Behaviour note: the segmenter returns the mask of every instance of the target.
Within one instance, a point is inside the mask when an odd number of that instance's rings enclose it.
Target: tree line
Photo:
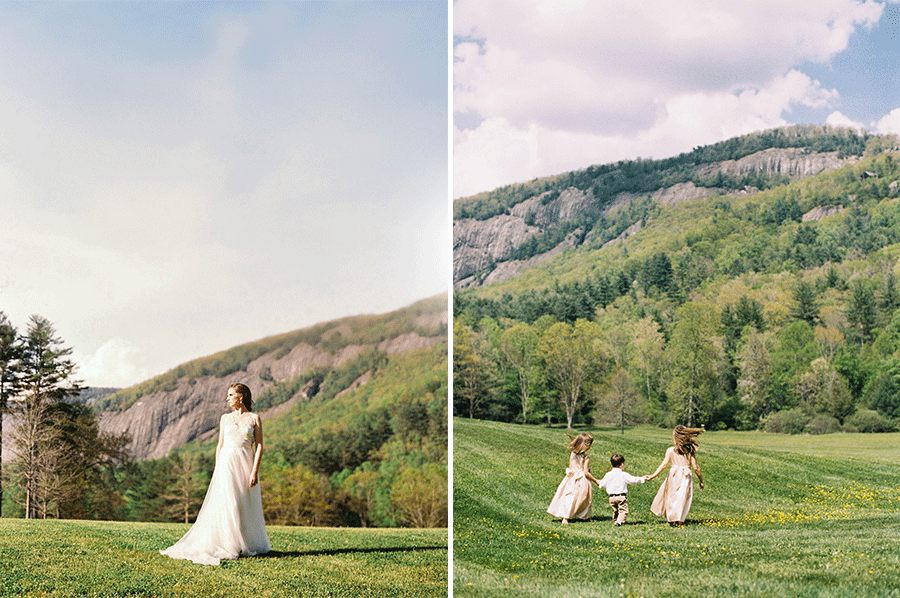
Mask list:
[[[584,192],[591,191],[600,209],[605,208],[617,194],[624,192],[639,194],[650,193],[661,188],[690,181],[698,186],[734,189],[749,185],[764,189],[773,183],[784,182],[781,177],[770,178],[754,176],[738,179],[722,176],[706,179],[698,176],[692,171],[696,165],[739,159],[770,148],[798,148],[813,152],[837,152],[841,157],[862,155],[867,150],[876,151],[892,146],[896,139],[840,127],[805,125],[796,125],[765,131],[752,133],[710,145],[698,147],[673,157],[657,160],[640,158],[602,165],[594,165],[581,170],[503,187],[454,202],[454,219],[474,218],[480,220],[507,213],[516,204],[549,191],[558,195],[561,190],[573,187]]]
[[[654,301],[644,293],[640,275],[631,285],[582,283],[517,298],[507,293],[499,301],[462,294],[455,299],[454,350],[454,415],[526,423],[605,423],[623,427],[639,423],[703,425],[711,429],[764,429],[776,432],[830,432],[841,430],[876,432],[895,430],[900,419],[900,289],[892,270],[874,278],[845,281],[834,266],[817,280],[798,279],[778,304],[765,304],[744,294],[725,304],[702,300]],[[666,260],[650,260],[654,283],[647,286],[651,293],[672,276]],[[822,307],[824,295],[843,297],[843,305]]]

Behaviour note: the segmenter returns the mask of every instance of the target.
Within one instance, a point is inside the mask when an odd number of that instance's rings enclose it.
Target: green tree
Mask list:
[[[877,313],[875,297],[871,287],[862,280],[856,280],[853,285],[845,314],[848,326],[846,336],[852,342],[863,344],[872,342],[875,328],[877,324]]]
[[[559,390],[566,413],[567,428],[571,430],[579,399],[585,386],[592,381],[602,370],[604,359],[600,346],[600,327],[595,323],[583,319],[579,319],[572,325],[561,322],[552,325],[545,331],[540,340],[539,349],[546,366],[546,374]]]
[[[800,376],[797,385],[797,391],[801,399],[800,407],[809,415],[825,414],[842,422],[853,410],[853,399],[846,381],[821,357],[812,362],[810,371],[806,372]]]
[[[55,457],[41,473],[38,496],[41,515],[45,518],[51,514],[57,518],[83,519],[88,518],[112,518],[115,513],[115,504],[121,502],[121,498],[114,488],[110,488],[106,482],[104,472],[127,459],[126,448],[131,439],[127,434],[115,435],[100,432],[95,412],[88,405],[61,401],[51,405],[54,445],[42,449]]]
[[[21,422],[15,436],[18,453],[15,463],[19,478],[25,491],[25,519],[36,518],[39,503],[47,504],[46,500],[57,463],[62,459],[60,430],[55,421],[60,411],[55,407],[69,397],[77,396],[81,389],[78,382],[73,379],[76,366],[69,358],[72,349],[61,347],[62,341],[55,336],[55,331],[49,321],[37,315],[31,317],[23,344],[22,364],[23,376],[23,397],[15,409]]]
[[[887,275],[881,291],[881,296],[879,302],[880,309],[885,313],[888,319],[900,306],[900,289],[898,289],[896,277],[891,270]]]
[[[351,499],[348,503],[350,507],[359,517],[361,527],[367,527],[373,523],[372,517],[374,510],[378,486],[380,482],[378,472],[371,469],[371,464],[367,463],[361,468],[349,475],[342,483],[342,489]]]
[[[635,324],[631,341],[632,351],[632,362],[634,367],[642,380],[646,398],[650,400],[653,395],[653,388],[660,378],[662,367],[662,359],[665,347],[665,341],[656,321],[649,317],[645,317]]]
[[[18,394],[21,383],[21,369],[22,347],[18,334],[3,312],[0,312],[0,516],[2,516],[2,511],[4,480],[2,468],[3,458],[2,448],[3,444],[3,419],[8,412],[10,399]]]
[[[172,482],[168,487],[164,497],[168,504],[168,511],[173,517],[188,523],[194,519],[202,503],[205,491],[208,485],[208,480],[201,466],[199,455],[193,451],[174,456],[171,470]]]
[[[487,400],[489,393],[487,378],[488,365],[478,350],[478,341],[477,334],[468,326],[457,319],[454,323],[453,365],[454,411],[458,413],[467,413],[469,418],[473,418]]]
[[[391,488],[391,502],[401,521],[416,528],[442,527],[447,525],[448,517],[448,489],[446,469],[439,464],[427,463],[421,467],[409,467],[402,470]]]
[[[716,367],[719,357],[714,341],[717,331],[714,324],[717,320],[714,307],[704,304],[689,302],[679,308],[676,315],[677,321],[669,348],[669,360],[671,372],[667,388],[673,415],[690,426],[703,423],[713,408],[717,392],[718,382]]]
[[[540,372],[537,366],[537,347],[539,338],[533,327],[524,323],[517,323],[503,332],[501,338],[501,347],[506,360],[510,365],[515,373],[518,386],[522,409],[522,423],[528,423],[528,411],[531,401],[531,392],[536,383],[536,379]]]
[[[779,334],[776,345],[771,355],[771,410],[775,411],[795,407],[800,400],[796,392],[796,383],[800,375],[810,368],[810,363],[817,357],[818,351],[813,330],[808,322],[800,320],[787,325]]]
[[[643,420],[646,409],[631,377],[623,367],[616,366],[610,376],[608,381],[600,395],[595,418],[598,422],[611,423],[619,427],[622,434],[624,434],[625,427]]]
[[[791,307],[790,312],[790,316],[795,319],[805,321],[812,326],[816,325],[819,319],[820,306],[814,285],[805,281],[800,281],[793,291],[793,297],[794,303]]]
[[[771,388],[772,369],[770,360],[771,348],[774,343],[772,332],[756,332],[749,334],[737,357],[740,370],[738,385],[741,400],[753,416],[757,418],[757,423],[770,414],[773,409],[770,392]]]
[[[870,383],[866,388],[863,397],[863,401],[869,408],[890,419],[897,420],[900,416],[900,359],[893,358],[887,361],[881,370],[877,372]]]

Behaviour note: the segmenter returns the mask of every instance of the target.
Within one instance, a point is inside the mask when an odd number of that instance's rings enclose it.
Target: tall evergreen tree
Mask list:
[[[847,338],[862,345],[873,340],[873,333],[877,323],[877,313],[875,296],[870,286],[860,279],[854,283],[845,314],[848,324]]]
[[[802,280],[793,291],[794,304],[790,310],[790,316],[798,320],[804,320],[812,326],[818,324],[820,308],[814,286],[810,283]]]
[[[60,457],[59,427],[55,425],[58,412],[55,405],[81,392],[80,384],[73,379],[76,367],[69,357],[71,349],[62,347],[62,341],[58,338],[52,325],[46,318],[34,315],[30,320],[24,339],[21,362],[23,373],[22,384],[23,396],[16,406],[21,423],[16,433],[17,455],[16,466],[25,491],[25,519],[36,517],[41,495],[47,489],[55,463]]]
[[[3,456],[2,452],[3,442],[3,418],[9,410],[9,400],[17,395],[21,382],[21,368],[22,346],[17,332],[4,313],[0,311],[0,516],[2,516],[3,492],[3,475],[2,468]]]
[[[886,277],[879,302],[879,306],[886,315],[886,319],[890,319],[891,315],[900,307],[900,289],[897,288],[897,282],[896,277],[893,272],[889,272]]]

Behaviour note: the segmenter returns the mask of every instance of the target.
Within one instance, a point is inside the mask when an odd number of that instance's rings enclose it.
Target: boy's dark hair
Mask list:
[[[613,454],[610,460],[613,467],[619,467],[624,464],[625,460],[624,456],[620,454]]]

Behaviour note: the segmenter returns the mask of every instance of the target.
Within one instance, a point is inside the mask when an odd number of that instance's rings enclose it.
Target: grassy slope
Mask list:
[[[447,530],[380,530],[268,527],[274,550],[269,556],[223,562],[219,567],[203,566],[158,555],[158,550],[174,543],[187,529],[186,525],[137,523],[73,521],[32,521],[1,519],[0,524],[0,569],[2,576],[0,596],[153,596],[326,597],[360,597],[447,596]]]
[[[624,528],[613,528],[603,491],[595,492],[593,519],[564,527],[545,512],[567,463],[565,430],[461,420],[454,423],[454,595],[458,596],[787,596],[897,596],[900,585],[900,553],[896,550],[900,529],[900,479],[895,469],[900,456],[900,435],[832,435],[816,437],[773,436],[760,433],[711,432],[701,436],[700,462],[708,488],[696,490],[687,526],[674,530],[648,511],[661,479],[629,488],[630,520]],[[608,457],[615,451],[626,455],[626,470],[637,475],[652,473],[672,439],[668,430],[644,428],[621,433],[593,428],[592,472],[602,475],[609,467]]]

